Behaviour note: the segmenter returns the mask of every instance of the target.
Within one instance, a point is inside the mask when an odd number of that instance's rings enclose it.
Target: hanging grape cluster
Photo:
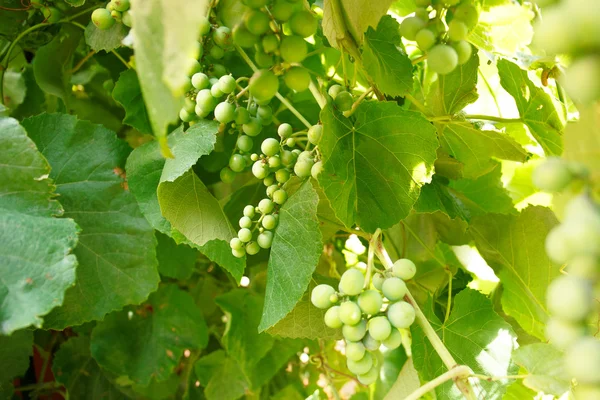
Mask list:
[[[472,51],[472,47],[466,40],[469,33],[477,24],[479,17],[479,12],[475,4],[470,0],[459,1],[455,0],[436,1],[426,0],[416,0],[415,2],[418,7],[414,15],[403,20],[400,26],[400,34],[407,40],[416,42],[417,46],[426,54],[428,66],[431,70],[439,74],[447,74],[451,72],[459,65],[466,63],[470,58]]]
[[[598,312],[594,294],[594,287],[598,287],[600,275],[600,207],[594,202],[589,193],[584,192],[570,199],[565,208],[563,221],[549,233],[546,239],[546,253],[556,263],[567,266],[567,274],[557,278],[549,285],[547,293],[547,307],[552,316],[548,322],[546,334],[550,342],[558,348],[565,351],[565,365],[567,373],[577,381],[574,393],[577,400],[600,399],[600,340],[593,337],[593,333],[586,325],[590,317]],[[534,171],[533,182],[543,190],[551,192],[563,191],[573,184],[586,178],[588,172],[578,163],[570,163],[558,158],[550,158]]]
[[[348,369],[355,374],[360,382],[366,385],[375,382],[379,374],[380,367],[377,363],[377,358],[374,353],[383,345],[389,349],[395,349],[402,344],[402,335],[400,330],[407,329],[412,325],[415,319],[415,311],[412,305],[403,300],[408,291],[405,281],[413,278],[416,272],[416,265],[410,259],[399,259],[394,263],[393,267],[382,273],[376,273],[370,283],[374,289],[366,289],[365,278],[362,272],[356,268],[348,269],[341,277],[337,292],[332,286],[325,284],[318,285],[311,291],[311,302],[316,308],[327,309],[323,320],[329,328],[341,329],[345,340],[345,351]]]
[[[99,8],[93,11],[91,19],[94,24],[98,29],[105,30],[109,29],[116,23],[121,23],[128,27],[132,27],[131,16],[129,11],[130,7],[130,0],[111,0],[106,6],[105,8]]]

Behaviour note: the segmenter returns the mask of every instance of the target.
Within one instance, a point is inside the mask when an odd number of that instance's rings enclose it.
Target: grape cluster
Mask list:
[[[414,15],[403,20],[400,26],[400,34],[407,40],[416,42],[417,46],[427,55],[428,65],[431,70],[439,74],[447,74],[451,72],[459,65],[466,63],[470,58],[472,51],[472,47],[466,40],[469,33],[477,24],[479,17],[479,11],[471,0],[447,0],[440,2],[429,0],[415,0],[418,7]],[[446,8],[438,3],[445,3]]]
[[[99,8],[93,11],[91,18],[92,21],[97,28],[102,30],[106,30],[110,28],[116,23],[122,23],[128,27],[132,26],[131,16],[129,11],[130,7],[130,0],[111,0],[106,6],[105,8]]]
[[[324,322],[328,327],[336,329],[342,328],[346,346],[345,351],[348,369],[355,374],[360,382],[367,385],[376,381],[380,368],[377,364],[377,358],[374,354],[382,344],[389,349],[395,349],[403,343],[401,329],[408,329],[415,320],[415,311],[411,304],[402,300],[408,292],[405,281],[413,278],[416,272],[416,265],[410,259],[398,259],[391,269],[374,275],[371,283],[374,289],[365,289],[365,278],[362,272],[356,268],[348,269],[341,277],[337,291],[330,285],[322,284],[315,287],[311,294],[311,302],[315,307],[327,310],[324,316]]]
[[[579,400],[600,399],[600,341],[591,336],[585,325],[588,318],[595,312],[594,285],[598,285],[600,274],[600,208],[586,192],[575,196],[566,204],[563,221],[549,233],[546,239],[546,252],[555,263],[567,265],[567,275],[562,275],[551,282],[547,292],[547,304],[551,317],[547,324],[546,336],[553,345],[565,351],[565,366],[569,375],[577,380],[578,385],[575,389],[575,397]],[[569,163],[558,158],[551,158],[534,171],[534,182],[542,189],[550,191],[563,190],[569,186],[575,177],[587,176],[585,170],[581,165]]]

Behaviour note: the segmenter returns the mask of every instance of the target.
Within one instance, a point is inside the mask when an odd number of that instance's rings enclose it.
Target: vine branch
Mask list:
[[[433,390],[437,387],[446,382],[450,380],[465,379],[470,376],[470,368],[460,365],[448,371],[423,385],[409,395],[403,400],[418,400],[427,393]]]

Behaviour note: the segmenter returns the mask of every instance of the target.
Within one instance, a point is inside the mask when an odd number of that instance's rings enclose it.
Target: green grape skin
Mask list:
[[[239,238],[235,237],[230,240],[230,247],[233,249],[240,250],[244,248],[244,244]]]
[[[405,281],[411,279],[415,276],[416,272],[416,265],[411,260],[407,259],[398,259],[393,265],[392,269],[393,275]]]
[[[565,350],[578,340],[585,335],[585,328],[583,325],[563,320],[559,318],[555,318],[551,317],[546,324],[546,336],[550,343],[558,349]]]
[[[368,326],[368,330],[371,336],[375,339],[379,341],[383,341],[387,339],[391,333],[392,329],[391,325],[387,317],[383,316],[379,316],[373,318],[369,320]]]
[[[283,168],[276,171],[275,176],[276,181],[280,183],[284,183],[288,181],[290,178],[290,174],[288,170],[284,168]]]
[[[391,304],[388,308],[387,313],[388,319],[391,325],[397,328],[402,329],[406,329],[411,326],[415,319],[415,311],[413,307],[409,303],[402,301]]]
[[[184,104],[183,108],[189,113],[194,113],[195,108],[196,104],[194,101],[188,98],[185,98],[184,100]]]
[[[311,296],[311,303],[316,307],[320,309],[327,309],[331,307],[332,303],[330,300],[330,296],[335,293],[334,288],[329,285],[325,284],[321,284],[312,289]]]
[[[240,172],[244,170],[246,166],[246,165],[245,161],[242,155],[238,154],[234,154],[230,157],[229,164],[230,169],[235,172]]]
[[[540,189],[547,192],[558,192],[563,190],[574,180],[566,162],[557,157],[550,157],[536,167],[533,172],[532,179],[533,184]]]
[[[385,279],[382,274],[378,273],[377,273],[373,275],[372,281],[373,287],[374,287],[378,290],[381,291],[383,283]]]
[[[260,233],[259,234],[257,238],[257,242],[260,247],[264,249],[267,249],[271,247],[273,239],[273,233],[268,230]]]
[[[471,57],[472,53],[472,46],[466,40],[462,40],[451,44],[455,50],[457,54],[458,58],[458,64],[463,65],[468,62]]]
[[[245,249],[239,249],[241,250],[236,249],[232,249],[232,254],[237,258],[241,258],[245,256],[246,254],[246,253]]]
[[[394,301],[402,299],[408,292],[408,290],[404,281],[396,277],[392,277],[385,279],[382,285],[382,292],[385,297],[390,300]]]
[[[207,75],[203,73],[199,72],[192,75],[191,82],[194,88],[201,90],[208,88],[209,84],[209,79]]]
[[[313,156],[311,151],[303,151],[299,154],[298,159],[298,161],[313,161]]]
[[[381,342],[372,337],[368,330],[366,334],[362,340],[362,342],[366,349],[370,351],[374,351],[378,350],[381,344]]]
[[[574,255],[591,255],[600,256],[600,223],[591,219],[583,224],[581,221],[573,221],[565,220],[561,227],[567,237],[567,241],[571,252]]]
[[[198,60],[192,58],[188,61],[190,62],[190,66],[188,71],[188,75],[190,76],[194,74],[202,71],[202,67]]]
[[[361,271],[355,268],[351,268],[344,272],[341,277],[339,284],[339,291],[347,295],[352,296],[360,294],[362,292],[364,284],[364,277]]]
[[[116,21],[112,17],[110,12],[104,8],[99,8],[94,10],[91,16],[91,20],[96,27],[101,30],[106,30],[110,28],[114,25]]]
[[[249,255],[254,255],[259,253],[260,249],[260,247],[257,242],[253,241],[249,242],[248,242],[245,247],[246,253]]]
[[[218,82],[220,90],[224,93],[227,94],[231,93],[235,90],[236,86],[236,82],[234,78],[230,75],[223,75],[223,76],[219,78]]]
[[[251,218],[244,216],[240,218],[239,223],[240,228],[249,228],[252,226],[252,222]]]
[[[279,153],[279,141],[276,139],[270,138],[268,138],[264,140],[260,146],[260,150],[268,157],[274,156],[275,154]]]
[[[259,201],[258,207],[259,211],[263,214],[270,214],[274,209],[275,205],[272,200],[271,200],[267,198]]]
[[[283,150],[285,151],[282,151],[280,156],[281,158],[282,164],[287,167],[291,166],[295,163],[297,158],[294,153],[288,150]]]
[[[212,63],[210,67],[208,73],[209,71],[209,75],[219,78],[224,75],[228,73],[226,68],[222,64]]]
[[[344,325],[339,317],[339,306],[334,306],[330,308],[329,308],[325,314],[324,317],[324,321],[326,326],[333,329],[338,329],[340,328]]]
[[[296,144],[295,138],[288,138],[286,141],[286,145],[289,147],[294,147]]]
[[[126,26],[130,28],[131,28],[133,23],[130,11],[124,11],[122,15],[122,20],[121,22]]]
[[[248,123],[250,120],[250,115],[247,109],[246,109],[242,107],[238,107],[237,109],[236,107],[235,123],[238,125],[242,125]]]
[[[271,13],[275,19],[281,22],[285,22],[289,20],[294,12],[295,7],[286,0],[276,0],[274,4],[271,8]]]
[[[358,324],[361,320],[361,310],[355,302],[350,301],[346,301],[340,305],[339,314],[340,318],[345,325],[354,325]]]
[[[179,113],[179,117],[182,121],[187,122],[189,122],[193,120],[193,116],[186,110],[182,108]]]
[[[357,378],[361,384],[365,385],[370,385],[376,382],[379,376],[379,370],[380,369],[375,366],[373,366],[367,373],[363,374],[359,374],[358,373]]]
[[[211,25],[209,19],[205,17],[200,17],[199,26],[199,30],[200,36],[205,36],[209,33],[211,29]]]
[[[352,96],[349,92],[345,91],[340,91],[337,95],[334,100],[334,103],[338,110],[343,111],[341,112],[350,110],[353,104],[353,100]]]
[[[251,136],[253,137],[259,135],[262,130],[262,125],[259,119],[254,117],[251,117],[249,122],[243,124],[242,127],[243,131],[246,135]]]
[[[573,254],[569,244],[568,237],[564,228],[565,227],[559,225],[553,228],[546,237],[545,244],[545,249],[548,256],[551,260],[558,264],[563,264],[570,260]]]
[[[205,110],[203,109],[198,105],[196,105],[194,111],[198,117],[203,118],[205,118],[210,112],[209,110]]]
[[[394,328],[393,327],[390,334],[387,339],[383,340],[382,343],[388,350],[392,350],[400,346],[402,342],[402,336],[398,329]]]
[[[448,45],[443,44],[439,44],[432,47],[428,53],[428,65],[431,70],[439,74],[444,75],[453,71],[458,66],[458,55],[455,49]]]
[[[565,356],[565,368],[570,377],[574,377],[579,384],[600,385],[600,340],[593,337],[585,337],[570,347]]]
[[[268,105],[260,105],[257,109],[257,115],[258,117],[263,119],[267,119],[273,116],[273,112],[271,107]]]
[[[239,150],[243,152],[249,152],[252,150],[253,146],[253,139],[246,135],[240,135],[236,142],[236,145]]]
[[[259,37],[253,34],[242,24],[239,24],[234,27],[232,34],[233,42],[239,46],[243,48],[251,48],[255,46],[259,39]]]
[[[568,266],[568,271],[570,275],[594,281],[598,280],[600,273],[600,262],[598,257],[590,255],[579,255],[571,260]]]
[[[197,105],[203,110],[213,111],[216,106],[216,101],[212,95],[210,89],[203,89],[198,92],[196,99]]]
[[[262,222],[262,226],[266,229],[271,230],[275,228],[277,223],[277,219],[274,216],[270,215],[265,215],[263,218]]]
[[[331,96],[335,101],[336,96],[341,92],[346,90],[340,85],[339,85],[336,84],[329,87],[328,92],[329,96]]]
[[[575,277],[563,275],[553,280],[548,287],[546,299],[548,310],[554,316],[570,322],[580,322],[584,320],[592,310],[594,303],[593,293],[591,284],[586,280]]]
[[[225,167],[221,169],[220,173],[220,177],[221,181],[228,184],[233,182],[233,179],[234,181],[236,175],[234,171],[232,171],[229,167]]]
[[[568,68],[565,74],[561,75],[560,80],[569,95],[578,102],[585,104],[590,104],[600,98],[600,56],[592,54],[588,54],[575,60]]]
[[[565,207],[564,214],[564,218],[566,222],[592,223],[596,225],[600,225],[600,208],[594,203],[591,200],[585,193],[572,198]]]
[[[112,0],[111,3],[113,7],[113,9],[117,11],[122,12],[126,11],[130,9],[130,1],[128,0]]]
[[[311,170],[314,164],[312,161],[306,160],[308,161],[298,161],[294,166],[294,172],[298,177],[303,178],[307,177],[311,175]]]
[[[355,361],[347,358],[347,366],[350,371],[355,374],[358,375],[367,373],[370,370],[374,363],[373,357],[370,352],[366,352],[362,359]]]
[[[245,243],[250,242],[250,241],[252,238],[252,232],[247,228],[241,228],[238,232],[238,237],[241,241]]]
[[[351,360],[358,361],[364,357],[366,351],[365,347],[362,342],[358,342],[346,341],[345,352],[346,357]]]
[[[211,95],[216,99],[214,100],[221,98],[224,94],[220,89],[220,87],[217,80],[217,82],[212,85],[210,89]]]
[[[216,45],[224,49],[230,47],[232,43],[232,32],[228,27],[224,26],[219,26],[213,33],[213,40]]]
[[[284,61],[291,63],[300,63],[305,59],[308,52],[307,45],[303,38],[296,36],[285,36],[282,40],[280,46],[280,54]]]
[[[258,100],[268,101],[274,97],[277,92],[279,88],[279,79],[270,71],[265,69],[256,71],[250,79],[249,86],[250,94]]]
[[[281,139],[284,140],[291,136],[293,133],[293,129],[291,125],[287,123],[283,123],[279,125],[278,130],[278,134]]]
[[[258,10],[251,10],[245,14],[244,18],[244,22],[246,27],[248,31],[255,35],[260,36],[267,32],[270,29],[269,26],[270,21],[268,16],[264,13]]]
[[[429,10],[428,12],[426,8],[417,8],[415,11],[415,17],[416,17],[422,20],[427,23],[429,20]]]
[[[305,10],[297,12],[293,14],[289,20],[289,24],[290,28],[294,34],[304,38],[314,35],[317,32],[318,22],[314,15],[309,11]]]
[[[210,49],[209,53],[210,57],[211,57],[216,60],[219,60],[223,58],[225,54],[225,52],[221,47],[217,46],[212,46]]]
[[[342,329],[342,333],[344,338],[348,341],[353,342],[358,342],[362,340],[366,333],[367,329],[367,324],[365,320],[360,320],[360,322],[354,325],[349,325],[345,324]]]
[[[243,215],[249,217],[249,218],[253,218],[255,215],[255,209],[252,205],[248,205],[244,207],[243,211]]]
[[[287,70],[284,75],[284,81],[287,87],[297,92],[302,92],[308,88],[311,80],[309,72],[303,67],[299,66],[293,66]]]
[[[221,102],[215,107],[214,113],[216,120],[224,124],[231,122],[235,119],[235,107],[233,104],[226,102]]]
[[[377,290],[367,290],[360,293],[357,302],[363,313],[368,315],[372,315],[377,314],[380,310],[383,304],[383,300],[380,294]]]
[[[458,41],[465,40],[468,35],[468,28],[465,23],[457,19],[453,19],[449,24],[448,33],[447,31],[448,37],[451,41]]]
[[[268,175],[269,171],[268,165],[266,164],[261,160],[259,160],[254,163],[252,167],[252,172],[254,176],[258,179],[264,179]]]
[[[436,44],[436,36],[434,32],[429,29],[425,28],[426,29],[422,29],[416,34],[415,39],[419,48],[424,51],[427,51]]]
[[[263,37],[261,42],[262,46],[264,52],[270,54],[275,52],[279,47],[279,38],[275,35],[267,35]]]
[[[274,184],[273,184],[268,187],[267,188],[266,193],[268,197],[272,197],[274,192],[277,190],[278,190],[278,186]]]
[[[268,158],[268,163],[270,168],[274,170],[277,170],[281,165],[281,160],[279,156],[277,155],[276,155]]]
[[[465,3],[458,6],[455,10],[453,15],[454,19],[457,19],[465,23],[469,30],[474,28],[477,24],[479,18],[479,14],[477,10],[472,4]]]
[[[400,34],[405,38],[410,41],[414,41],[418,32],[424,28],[426,24],[421,18],[415,17],[408,17],[401,22],[400,29]]]
[[[246,5],[251,8],[257,9],[262,7],[266,5],[268,2],[268,0],[243,0],[242,2]]]
[[[308,129],[307,136],[311,144],[318,145],[322,137],[323,130],[323,126],[321,125],[313,125]]]
[[[321,173],[323,169],[323,165],[322,161],[318,161],[312,166],[311,171],[311,175],[314,179],[318,179],[318,177]]]
[[[280,189],[274,192],[273,195],[273,201],[278,204],[281,205],[283,205],[287,200],[288,196],[286,191],[282,189]]]
[[[269,68],[274,65],[274,62],[273,55],[265,53],[266,52],[260,51],[256,51],[255,56],[254,58],[256,63],[259,68]]]

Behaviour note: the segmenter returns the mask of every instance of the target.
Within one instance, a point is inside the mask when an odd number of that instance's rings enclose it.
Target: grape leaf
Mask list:
[[[101,126],[78,120],[73,116],[61,114],[43,114],[23,121],[23,125],[53,168],[49,176],[54,180],[64,208],[66,217],[72,217],[82,230],[75,253],[79,262],[76,285],[66,291],[64,304],[50,313],[45,320],[45,327],[59,329],[97,319],[128,304],[138,304],[144,301],[151,292],[156,290],[159,280],[155,250],[156,241],[152,229],[140,213],[134,197],[125,189],[121,175],[129,150],[128,146],[116,137],[115,133]]]
[[[318,195],[308,179],[286,202],[280,210],[280,217],[273,241],[268,266],[265,302],[259,327],[260,333],[275,324],[287,315],[301,298],[307,288],[322,252],[323,246],[317,216]]]
[[[197,256],[197,251],[184,244],[177,244],[173,239],[166,235],[156,232],[156,235],[158,243],[157,248],[158,270],[161,275],[182,280],[188,279],[192,275]]]
[[[4,104],[8,109],[15,109],[25,101],[27,87],[22,73],[9,69],[4,72],[3,88]]]
[[[282,367],[289,361],[291,357],[302,351],[304,345],[303,341],[279,340],[274,343],[272,348],[258,363],[254,369],[250,370],[248,379],[250,383],[250,388],[255,390],[269,382]]]
[[[579,122],[570,123],[567,127],[565,137],[565,147],[564,158],[568,160],[580,162],[586,165],[590,172],[590,177],[593,183],[596,187],[600,187],[600,105],[596,104],[591,106],[586,106],[579,107],[580,117]]]
[[[494,376],[503,376],[515,374],[518,370],[517,366],[509,360],[513,349],[515,336],[510,325],[494,312],[491,301],[478,292],[470,289],[465,289],[455,296],[452,310],[449,319],[442,324],[434,312],[431,297],[423,307],[423,312],[458,364],[470,366],[475,373]],[[440,375],[447,370],[420,327],[415,324],[411,330],[413,334],[413,362],[422,379],[430,380]],[[491,382],[482,380],[474,387],[476,397],[492,400],[501,399],[506,387],[511,381],[505,379]],[[450,399],[464,399],[451,380],[436,388],[437,398]]]
[[[248,382],[237,361],[230,357],[225,356],[218,368],[216,368],[204,391],[207,400],[235,400],[243,396],[249,388]]]
[[[522,384],[524,383],[520,381],[516,381],[507,387],[506,392],[502,398],[504,400],[515,400],[532,399],[536,397],[537,392],[533,391]]]
[[[71,398],[83,398],[92,400],[111,399],[119,400],[127,398],[109,381],[91,355],[90,350],[90,339],[86,336],[74,337],[63,343],[54,356],[52,364],[52,370],[57,382],[61,383],[67,390]]]
[[[0,394],[8,394],[7,400],[11,398],[12,390],[11,382],[13,378],[24,374],[28,369],[30,362],[29,358],[32,354],[33,344],[33,331],[21,330],[13,333],[11,336],[6,336],[0,335],[0,363],[3,367],[0,370]]]
[[[113,98],[125,109],[126,114],[123,123],[131,126],[143,133],[151,133],[152,131],[148,114],[143,99],[139,81],[135,70],[131,69],[127,69],[121,73],[119,78],[115,85],[112,94]]]
[[[544,326],[548,315],[545,300],[546,291],[549,283],[559,274],[558,268],[554,267],[545,252],[545,238],[549,231],[558,223],[551,210],[543,207],[528,207],[517,216],[499,215],[495,214],[473,218],[469,229],[479,252],[499,277],[503,285],[502,304],[503,310],[515,319],[526,332],[540,339],[545,340]]]
[[[523,384],[537,392],[541,391],[547,394],[552,394],[557,396],[561,396],[570,389],[570,381],[567,373],[564,368],[564,354],[551,345],[544,343],[535,343],[518,348],[513,354],[513,360],[519,365],[527,370],[529,375],[523,380]]]
[[[121,311],[109,314],[104,321],[98,323],[92,332],[91,345],[91,354],[101,367],[119,375],[126,375],[136,383],[145,386],[153,379],[159,382],[168,379],[186,349],[200,349],[206,347],[208,340],[208,329],[201,312],[196,306],[190,294],[173,285],[165,285],[150,296],[146,304],[136,307],[128,307]]]
[[[305,400],[305,396],[299,392],[299,390],[294,384],[290,384],[278,392],[273,395],[271,399],[274,400]]]
[[[528,127],[532,135],[542,147],[547,155],[560,155],[563,149],[562,138],[562,131],[564,127],[556,108],[548,94],[542,89],[536,86],[529,78],[526,71],[523,70],[515,64],[505,60],[498,61],[498,71],[502,87],[513,97],[522,120]]]
[[[372,232],[376,229],[389,227],[406,217],[419,196],[421,185],[430,179],[438,145],[434,130],[430,123],[419,113],[404,110],[394,103],[388,102],[363,102],[356,111],[354,124],[330,105],[324,108],[321,114],[324,128],[324,135],[319,146],[324,162],[324,170],[319,176],[319,181],[337,216],[348,228],[356,224],[368,232]]]
[[[384,398],[386,400],[402,399],[408,397],[409,395],[420,387],[420,383],[418,374],[413,364],[413,360],[409,359],[404,364],[395,382]]]
[[[116,23],[108,29],[100,30],[90,21],[85,30],[85,41],[93,51],[98,52],[103,50],[108,52],[122,46],[122,41],[126,36],[128,32],[128,28],[122,23]]]
[[[385,93],[392,96],[402,96],[412,90],[413,83],[412,64],[406,53],[400,50],[398,46],[401,46],[398,21],[387,15],[382,17],[377,26],[376,30],[369,27],[365,35],[364,49],[362,54],[364,66],[366,70],[373,79],[379,89]]]

